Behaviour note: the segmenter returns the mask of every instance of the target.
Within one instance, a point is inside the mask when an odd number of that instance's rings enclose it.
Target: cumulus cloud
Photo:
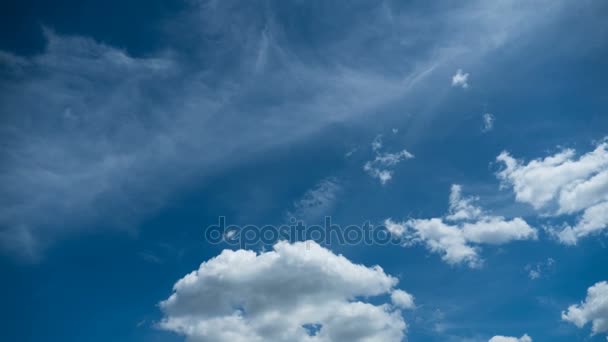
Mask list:
[[[330,209],[334,206],[336,198],[341,188],[338,182],[335,178],[328,178],[322,180],[309,190],[297,201],[293,204],[293,210],[288,212],[286,216],[301,220],[308,221],[318,219],[327,214]]]
[[[562,319],[572,323],[581,328],[590,322],[593,334],[602,333],[608,333],[608,282],[604,281],[595,284],[588,289],[586,299],[579,304],[571,305],[566,311],[562,312]]]
[[[405,246],[417,243],[422,243],[432,252],[440,254],[445,262],[452,264],[464,263],[472,267],[479,267],[482,261],[479,255],[479,246],[484,244],[499,245],[518,240],[537,239],[537,230],[531,227],[521,218],[507,219],[501,216],[495,216],[488,214],[474,204],[475,198],[468,198],[462,197],[460,185],[453,185],[451,189],[449,211],[444,217],[427,219],[410,219],[400,223],[389,219],[385,220],[385,225],[391,234],[403,238]]]
[[[393,235],[399,237],[403,236],[407,231],[406,227],[401,223],[393,221],[393,220],[389,218],[384,221],[384,225],[389,232]]]
[[[493,114],[489,113],[485,113],[482,118],[483,120],[482,132],[486,133],[492,130],[494,126],[495,118]]]
[[[457,86],[461,87],[465,89],[469,87],[468,81],[469,73],[465,73],[461,70],[463,69],[458,69],[455,75],[453,75],[452,80],[452,86],[458,87]]]
[[[554,216],[575,214],[579,215],[578,221],[572,226],[566,226],[555,233],[561,242],[568,244],[575,244],[580,238],[600,232],[608,226],[608,142],[603,141],[593,150],[577,157],[576,152],[572,149],[566,149],[542,159],[535,159],[527,163],[514,158],[507,152],[502,152],[496,159],[505,166],[497,175],[504,185],[513,188],[517,201],[530,204],[537,210],[544,214]]]
[[[335,254],[311,241],[294,243],[280,242],[275,245],[272,251],[260,253],[244,250],[225,250],[219,255],[201,264],[199,269],[185,276],[175,284],[171,296],[159,304],[165,316],[158,325],[164,329],[184,335],[190,341],[402,341],[407,327],[399,308],[413,308],[413,297],[404,291],[395,288],[398,282],[396,278],[386,274],[379,266],[371,267],[354,264],[345,257]],[[390,294],[393,304],[370,304],[362,299]]]
[[[608,202],[604,202],[585,209],[578,221],[574,226],[570,226],[566,225],[563,229],[557,231],[556,235],[561,242],[573,245],[577,243],[580,238],[595,234],[605,230],[608,226]]]
[[[523,335],[523,336],[519,338],[515,337],[510,337],[498,335],[491,338],[488,342],[532,342],[532,338],[526,334]]]
[[[407,309],[411,309],[415,307],[414,301],[414,297],[410,294],[402,290],[394,290],[391,294],[391,300],[394,305],[400,308]]]
[[[482,209],[473,204],[475,201],[479,201],[477,197],[469,197],[467,198],[462,196],[462,186],[457,184],[452,185],[449,197],[449,211],[446,219],[451,221],[466,220],[471,220],[476,218],[482,215]]]

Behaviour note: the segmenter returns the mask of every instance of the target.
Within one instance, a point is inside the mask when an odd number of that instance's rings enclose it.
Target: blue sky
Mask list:
[[[337,341],[368,340],[529,342],[534,341],[605,341],[608,334],[608,240],[608,100],[605,83],[608,76],[608,5],[601,1],[437,1],[128,1],[30,1],[3,2],[0,38],[0,263],[3,273],[0,339],[10,341]],[[363,224],[384,225],[398,244],[314,244],[282,243],[251,246],[252,252],[238,251],[235,245],[205,241],[204,230],[222,215],[231,225],[282,225],[292,218],[319,225],[326,215],[343,227]]]

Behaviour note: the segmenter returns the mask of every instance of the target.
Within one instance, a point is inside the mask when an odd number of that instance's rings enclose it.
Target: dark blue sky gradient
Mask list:
[[[0,340],[31,342],[183,341],[182,337],[154,328],[162,316],[157,304],[169,296],[173,283],[228,246],[205,243],[202,229],[225,215],[232,224],[281,224],[297,199],[323,179],[334,176],[343,188],[329,214],[340,224],[380,223],[389,216],[396,219],[440,217],[447,211],[450,184],[462,184],[465,194],[479,196],[482,207],[508,217],[521,216],[538,228],[545,223],[529,206],[515,203],[512,192],[498,187],[496,157],[503,149],[524,160],[542,157],[568,146],[585,153],[608,134],[608,25],[605,21],[608,6],[600,1],[584,1],[582,5],[574,5],[496,48],[481,52],[473,29],[464,29],[453,41],[469,40],[474,48],[441,62],[405,96],[399,95],[378,105],[359,104],[365,114],[323,121],[329,114],[301,104],[315,104],[317,91],[335,79],[312,81],[297,71],[364,70],[391,79],[438,57],[438,46],[452,46],[447,37],[453,27],[439,22],[447,2],[429,6],[427,1],[387,2],[394,13],[413,14],[401,32],[375,20],[383,5],[377,2],[267,1],[256,3],[227,1],[213,18],[195,15],[199,9],[180,1],[157,0],[113,1],[8,1],[0,4],[0,50],[25,58],[45,54],[44,26],[59,36],[81,36],[120,50],[134,58],[153,58],[168,53],[181,63],[176,74],[154,84],[160,95],[132,95],[152,108],[169,108],[177,112],[193,107],[186,100],[211,97],[227,110],[200,130],[202,140],[216,122],[225,140],[245,141],[244,146],[228,151],[230,162],[218,159],[203,167],[195,164],[223,147],[212,143],[199,150],[183,142],[175,169],[167,170],[151,162],[135,169],[123,190],[120,182],[91,208],[74,207],[87,218],[72,221],[58,213],[38,213],[46,225],[43,256],[33,261],[0,253],[2,307],[0,311]],[[561,311],[583,299],[588,286],[608,278],[606,235],[587,238],[573,248],[556,243],[541,230],[539,241],[516,242],[502,246],[483,245],[484,269],[449,266],[423,247],[327,246],[357,263],[382,266],[387,273],[400,277],[400,284],[416,297],[418,310],[405,312],[409,341],[449,341],[467,338],[481,342],[496,334],[520,336],[527,332],[536,341],[605,341],[604,335],[590,336],[590,328],[580,329],[560,320]],[[389,186],[382,186],[363,171],[363,165],[370,157],[369,142],[382,133],[387,150],[396,151],[405,147],[417,157],[399,164]],[[264,66],[255,69],[248,34],[236,34],[237,28],[257,34],[267,30],[276,45],[268,50]],[[1,107],[2,126],[12,126],[14,117],[38,119],[52,114],[14,105]],[[554,258],[555,269],[539,280],[529,280],[525,265]],[[459,67],[470,73],[471,87],[465,91],[450,86],[451,77]],[[120,115],[139,115],[143,127],[157,125],[154,109]],[[495,128],[487,134],[481,133],[481,115],[488,111],[496,116]],[[278,126],[250,144],[246,138],[276,122]],[[81,97],[108,104],[117,98],[87,93]],[[283,117],[308,128],[301,131],[280,124]],[[127,215],[127,229],[107,223]],[[19,131],[21,137],[35,135],[39,127],[32,123],[30,131]],[[144,209],[137,204],[156,196],[160,199]],[[15,84],[21,88],[8,77],[1,82],[2,92]],[[44,80],[53,79],[53,70],[42,70]],[[187,89],[202,79],[207,88]],[[7,156],[1,170],[12,168]],[[343,157],[352,148],[358,148],[351,158]],[[126,147],[147,143],[145,137]],[[276,107],[285,113],[270,116]],[[47,232],[63,227],[57,235]],[[66,200],[62,192],[55,200]]]

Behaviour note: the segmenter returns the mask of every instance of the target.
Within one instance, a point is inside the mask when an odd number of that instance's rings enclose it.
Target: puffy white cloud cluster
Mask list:
[[[474,204],[475,198],[466,198],[462,197],[460,185],[453,185],[451,189],[449,211],[445,217],[425,219],[412,219],[399,223],[389,219],[385,220],[385,227],[394,235],[403,238],[406,245],[417,243],[423,243],[431,251],[442,255],[442,259],[450,264],[466,263],[471,267],[479,267],[482,261],[478,253],[479,249],[477,245],[486,244],[500,245],[517,240],[537,239],[537,231],[531,227],[521,218],[507,219],[501,216],[494,216],[486,213]]]
[[[500,336],[500,335],[495,336],[490,339],[489,342],[532,342],[532,338],[526,334],[519,338],[515,337]]]
[[[580,238],[603,231],[608,225],[608,141],[603,141],[594,150],[577,157],[574,149],[567,149],[543,159],[536,159],[526,163],[515,159],[507,152],[503,152],[496,158],[506,166],[497,175],[504,185],[512,187],[517,201],[530,204],[536,209],[548,215],[581,214],[574,225],[565,227],[556,233],[560,241],[567,244],[575,244]]]
[[[393,304],[394,305],[403,309],[413,309],[415,306],[414,299],[413,295],[410,294],[402,290],[397,289],[392,291],[391,296],[391,300]]]
[[[353,263],[341,255],[337,255],[313,242],[277,243],[271,251],[258,254],[245,250],[225,250],[219,255],[202,264],[199,269],[185,276],[175,284],[173,294],[160,304],[165,316],[160,323],[161,328],[185,335],[189,341],[402,341],[406,330],[406,324],[402,317],[400,308],[413,308],[414,298],[406,292],[395,288],[399,280],[384,272],[379,266],[367,267]],[[392,303],[371,304],[361,299],[381,295],[390,295]]]
[[[572,323],[581,328],[591,321],[592,327],[592,332],[596,334],[599,333],[608,333],[608,282],[604,281],[595,284],[588,289],[586,299],[581,303],[577,305],[571,305],[567,311],[562,312],[562,319]]]

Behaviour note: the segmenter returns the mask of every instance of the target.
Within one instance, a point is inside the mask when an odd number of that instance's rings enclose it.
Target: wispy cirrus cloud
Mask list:
[[[247,71],[237,75],[228,75],[222,80],[205,80],[206,70],[180,64],[180,59],[171,53],[148,59],[130,57],[123,51],[81,37],[63,37],[47,31],[48,46],[45,54],[27,59],[3,58],[4,68],[12,76],[3,81],[1,112],[5,114],[0,129],[3,133],[3,171],[1,175],[3,205],[0,214],[0,245],[8,250],[34,260],[48,243],[72,230],[80,230],[93,223],[130,229],[147,213],[162,207],[167,196],[190,180],[211,174],[218,165],[228,166],[253,157],[257,153],[291,141],[299,140],[327,125],[356,117],[400,94],[402,81],[346,68],[331,69],[298,63],[290,63],[267,75],[265,83],[279,87],[287,78],[296,77],[301,83],[290,88],[282,87],[283,95],[279,103],[258,106],[250,116],[241,116],[251,98],[261,96]],[[238,85],[229,79],[246,77],[251,80]],[[374,96],[374,86],[385,91]],[[264,78],[264,73],[259,71],[254,78]],[[243,51],[243,58],[255,52]],[[254,131],[247,129],[254,124],[259,127]],[[290,134],[269,134],[282,130]],[[215,82],[220,82],[220,86],[210,86]]]
[[[482,116],[483,124],[482,129],[481,129],[483,133],[486,133],[490,131],[494,128],[495,118],[496,117],[492,114],[490,113],[486,113]]]
[[[274,147],[302,140],[333,124],[370,118],[375,110],[405,96],[456,57],[468,58],[470,62],[537,24],[538,4],[514,7],[501,3],[474,2],[446,11],[415,13],[396,5],[349,5],[342,8],[340,18],[335,17],[337,3],[317,7],[304,3],[289,9],[271,4],[261,7],[226,1],[195,1],[187,12],[167,23],[166,33],[170,46],[144,57],[134,57],[120,49],[84,37],[60,35],[46,29],[46,48],[39,55],[24,57],[5,52],[0,53],[1,170],[0,175],[0,244],[5,251],[34,259],[55,240],[75,231],[92,230],[97,226],[135,228],[138,221],[164,205],[168,197],[192,180],[200,181],[226,167],[245,162]],[[310,13],[311,26],[321,30],[308,41],[297,40],[300,33],[288,24],[291,13]],[[550,20],[560,6],[552,1],[542,20]],[[378,163],[392,159],[386,154]]]
[[[287,217],[308,222],[320,219],[325,215],[329,215],[332,208],[335,204],[336,199],[341,189],[340,182],[335,178],[331,177],[322,180],[316,184],[313,188],[309,189],[301,198],[294,202],[292,210],[288,211]]]

